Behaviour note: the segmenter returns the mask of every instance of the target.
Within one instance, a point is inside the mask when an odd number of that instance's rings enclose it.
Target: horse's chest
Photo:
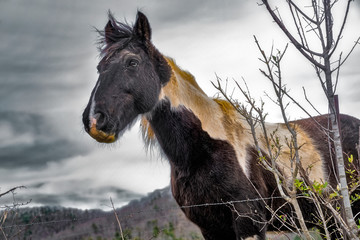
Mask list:
[[[218,192],[218,188],[217,184],[214,184],[216,177],[214,173],[210,170],[207,175],[192,174],[192,175],[186,177],[175,171],[172,172],[171,180],[173,196],[181,206],[185,206],[206,203],[213,202],[217,200],[217,194],[214,195],[214,192]]]
[[[220,225],[231,226],[231,212],[229,207],[222,205],[222,201],[227,201],[228,196],[224,195],[221,191],[220,186],[214,183],[214,178],[216,178],[210,170],[208,177],[199,177],[194,176],[184,179],[181,178],[175,179],[176,176],[172,176],[172,191],[175,199],[187,217],[199,226],[205,228],[212,226],[215,228]]]

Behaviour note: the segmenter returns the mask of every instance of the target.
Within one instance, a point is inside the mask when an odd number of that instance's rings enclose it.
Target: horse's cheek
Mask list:
[[[142,91],[138,93],[138,97],[142,103],[142,104],[144,107],[144,112],[148,112],[149,111],[157,104],[161,88],[159,83],[155,81],[153,81],[146,84],[144,85]]]

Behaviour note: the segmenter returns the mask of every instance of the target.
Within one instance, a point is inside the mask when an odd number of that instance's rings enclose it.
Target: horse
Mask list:
[[[224,203],[203,207],[185,207],[181,208],[187,218],[197,225],[206,240],[239,239],[255,236],[259,239],[265,239],[266,231],[271,228],[270,220],[272,216],[267,207],[274,209],[281,208],[283,212],[290,214],[293,209],[281,197],[273,173],[262,166],[259,162],[259,152],[255,146],[246,119],[228,102],[221,99],[208,97],[190,73],[180,68],[172,58],[164,56],[151,42],[151,28],[147,17],[138,10],[136,20],[133,26],[117,21],[109,11],[108,21],[103,31],[99,31],[101,36],[100,59],[97,69],[99,76],[82,117],[85,130],[92,138],[102,143],[113,143],[140,118],[142,132],[146,144],[157,143],[169,162],[171,169],[171,188],[173,196],[180,206],[190,206],[211,203]],[[311,180],[321,182],[327,181],[333,188],[337,187],[336,172],[333,167],[332,153],[329,149],[327,136],[319,131],[318,122],[326,127],[328,116],[316,116],[317,123],[311,119],[304,119],[292,122],[296,128],[302,166],[309,170],[308,175]],[[359,137],[360,120],[346,115],[341,115],[341,125],[344,153],[358,159],[358,155],[355,146]],[[290,149],[283,148],[277,162],[277,168],[286,176],[290,176]],[[265,125],[269,132],[276,132],[281,145],[286,146],[286,140],[291,138],[283,123]],[[267,157],[264,136],[259,136],[259,144],[263,155]],[[307,211],[309,204],[301,204],[302,210]],[[357,203],[352,210],[359,212],[360,207]]]

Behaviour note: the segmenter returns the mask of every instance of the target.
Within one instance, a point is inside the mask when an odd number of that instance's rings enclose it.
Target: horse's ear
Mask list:
[[[136,21],[133,30],[133,34],[139,38],[144,43],[147,48],[149,54],[152,58],[154,62],[156,70],[159,76],[160,80],[162,84],[166,84],[169,80],[171,76],[171,69],[169,65],[164,57],[151,43],[151,28],[149,22],[147,18],[142,12],[138,11]]]
[[[149,22],[147,18],[142,12],[138,11],[136,21],[133,30],[135,35],[141,39],[142,41],[149,42],[151,39],[151,30]]]
[[[117,31],[115,27],[116,25],[116,21],[111,12],[109,10],[108,15],[108,17],[109,19],[104,29],[105,40],[107,44],[110,44],[115,42],[116,40],[114,38],[114,33],[118,32]]]

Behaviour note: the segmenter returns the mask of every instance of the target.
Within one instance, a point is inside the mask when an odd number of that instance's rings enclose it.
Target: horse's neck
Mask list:
[[[172,75],[170,80],[165,87],[163,87],[160,95],[160,99],[165,99],[166,97],[170,101],[172,108],[176,109],[180,106],[183,106],[192,111],[196,117],[200,120],[203,130],[207,131],[213,138],[226,139],[226,134],[222,126],[222,120],[223,114],[218,103],[211,98],[209,98],[197,84],[194,77],[189,73],[182,70],[171,59],[167,59],[172,69]]]
[[[214,99],[208,97],[199,86],[192,75],[189,73],[180,69],[172,59],[166,59],[172,70],[171,77],[169,81],[161,90],[159,101],[160,102],[166,99],[170,102],[171,109],[175,110],[180,107],[184,107],[192,111],[196,117],[200,120],[202,128],[205,131],[213,138],[218,139],[227,140],[227,135],[228,131],[224,128],[224,117],[223,108],[219,101],[214,101]],[[148,118],[152,114],[148,114],[143,116],[141,123],[144,140],[148,144],[155,140],[155,136],[153,130],[149,124]]]
[[[169,102],[171,107],[169,111],[178,111],[184,108],[184,107],[192,112],[196,118],[200,120],[202,130],[208,133],[211,138],[216,139],[224,140],[228,142],[234,147],[238,161],[246,173],[246,149],[249,144],[251,139],[248,135],[248,131],[244,131],[245,124],[240,116],[236,112],[232,105],[226,101],[222,100],[214,99],[208,97],[197,84],[193,76],[189,73],[182,70],[170,59],[167,60],[172,69],[172,73],[170,81],[162,89],[159,98],[160,102]],[[142,121],[142,129],[145,142],[150,143],[156,138],[153,130],[162,131],[165,129],[152,129],[147,118],[145,117]],[[152,116],[150,114],[146,116]]]

